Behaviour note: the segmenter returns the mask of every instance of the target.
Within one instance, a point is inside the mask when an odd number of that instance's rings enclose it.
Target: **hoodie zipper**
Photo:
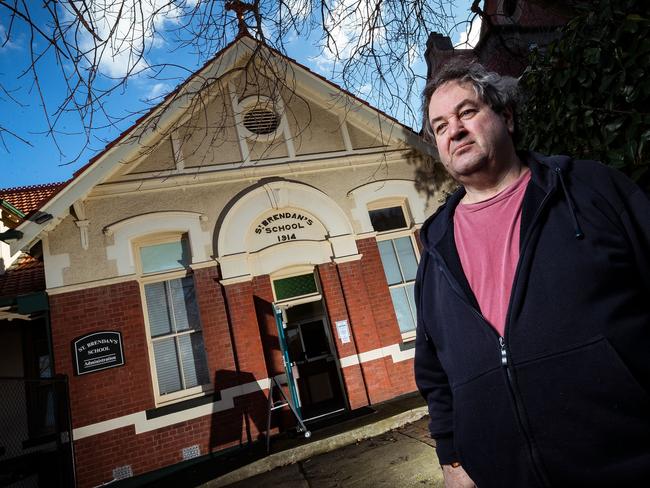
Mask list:
[[[448,271],[443,265],[438,264],[439,269],[445,277],[453,290],[470,309],[497,337],[501,362],[501,366],[505,369],[509,392],[513,401],[518,424],[527,445],[533,469],[540,483],[544,486],[551,486],[544,472],[537,450],[532,443],[532,437],[527,428],[524,421],[524,407],[517,390],[513,376],[509,356],[506,337],[509,327],[513,299],[521,267],[522,259],[540,215],[554,191],[555,186],[547,192],[534,215],[522,245],[511,292],[504,330],[504,336],[500,336],[491,324],[485,318],[467,299],[464,292],[459,288],[453,277],[449,276]],[[442,263],[441,256],[437,255],[436,259]],[[436,250],[429,251],[438,254]]]

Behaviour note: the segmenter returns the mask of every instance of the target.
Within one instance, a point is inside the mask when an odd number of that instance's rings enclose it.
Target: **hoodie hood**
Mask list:
[[[571,169],[572,158],[563,155],[547,156],[532,152],[518,152],[521,161],[531,169],[531,181],[546,194],[554,190],[557,186],[562,174],[566,174]],[[420,236],[424,249],[429,250],[441,240],[452,222],[455,208],[466,193],[464,188],[460,188],[450,195],[446,202],[440,206],[436,212],[426,220],[420,232]],[[567,189],[563,186],[565,193]]]

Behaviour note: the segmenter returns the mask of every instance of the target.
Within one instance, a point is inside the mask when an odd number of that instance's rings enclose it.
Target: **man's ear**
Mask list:
[[[515,126],[514,119],[514,115],[513,111],[511,107],[505,107],[503,110],[502,115],[504,119],[505,124],[509,133],[512,135],[514,134]]]

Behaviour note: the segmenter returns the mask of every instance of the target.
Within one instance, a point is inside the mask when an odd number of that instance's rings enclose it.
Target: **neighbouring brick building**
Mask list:
[[[574,5],[582,2],[575,0],[567,2],[556,0],[486,0],[480,4],[481,22],[479,41],[473,49],[454,49],[450,38],[437,33],[431,34],[427,44],[426,56],[429,79],[438,68],[453,56],[462,56],[475,58],[489,70],[516,77],[521,75],[527,65],[530,51],[535,48],[543,49],[552,41],[558,37],[561,27],[576,14]]]
[[[20,218],[4,238],[13,253],[42,248],[42,268],[48,300],[53,372],[68,376],[72,430],[78,486],[88,487],[162,468],[192,458],[259,439],[266,427],[268,393],[274,377],[290,388],[306,421],[378,403],[415,390],[412,369],[415,317],[413,285],[419,255],[417,231],[439,198],[416,191],[414,174],[432,153],[414,132],[297,63],[242,35],[136,124]],[[291,416],[286,415],[273,429],[292,427]]]

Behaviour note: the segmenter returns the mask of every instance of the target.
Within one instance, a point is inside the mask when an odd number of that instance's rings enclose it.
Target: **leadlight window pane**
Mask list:
[[[380,255],[387,281],[389,285],[397,284],[403,282],[402,277],[393,245],[391,240],[386,240],[384,241],[379,241],[378,244]]]
[[[390,289],[390,293],[397,318],[400,330],[403,333],[415,329],[415,324],[407,295],[407,287],[395,287]]]
[[[390,207],[379,209],[369,211],[370,219],[374,230],[378,232],[406,228],[407,225],[402,206],[396,206],[394,207]]]
[[[177,352],[174,338],[170,337],[162,340],[155,341],[153,345],[158,383],[159,390],[161,395],[168,394],[182,389]]]
[[[140,247],[140,254],[142,269],[143,273],[159,272],[186,267],[190,264],[189,242],[184,238],[177,241]]]
[[[158,282],[145,285],[145,295],[149,322],[152,338],[172,332],[172,328],[167,301],[165,282]]]
[[[412,242],[410,237],[403,237],[394,240],[397,253],[403,275],[404,281],[410,281],[415,279],[418,266],[413,247]]]
[[[273,285],[277,300],[281,300],[316,293],[318,290],[313,272],[308,274],[274,280]]]

